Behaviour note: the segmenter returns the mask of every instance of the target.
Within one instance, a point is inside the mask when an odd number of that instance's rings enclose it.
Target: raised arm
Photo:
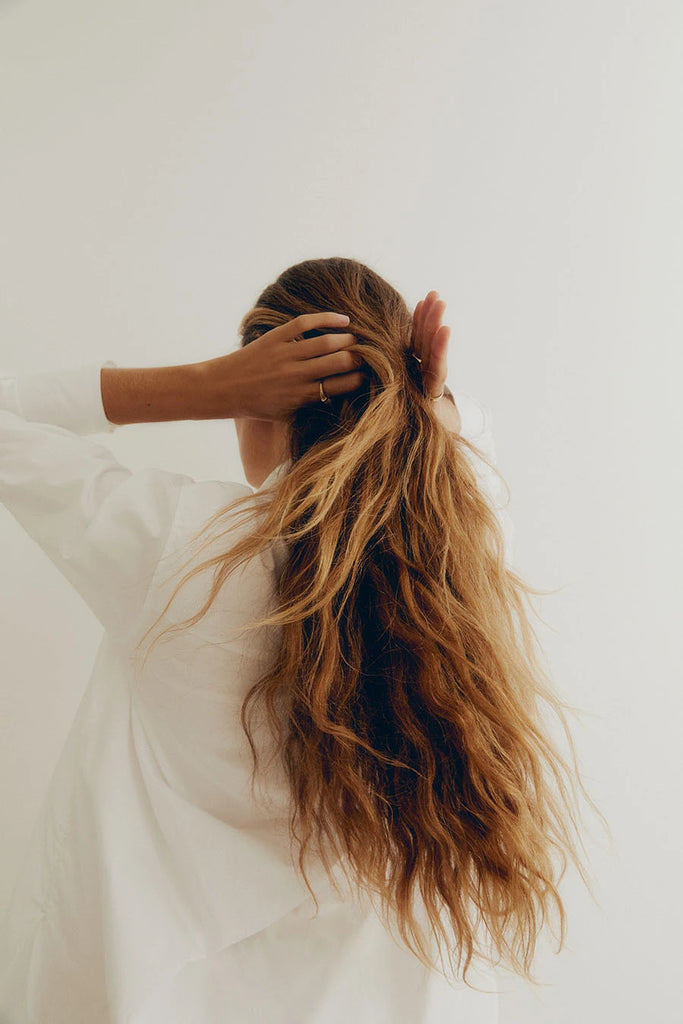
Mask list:
[[[349,317],[333,313],[313,313],[299,316],[269,331],[246,347],[234,350],[223,356],[195,363],[165,367],[135,368],[103,367],[101,375],[102,404],[108,419],[114,424],[247,417],[272,420],[284,419],[299,406],[319,400],[318,380],[324,379],[328,395],[348,392],[362,384],[362,373],[355,372],[362,361],[360,355],[343,351],[356,341],[354,335],[338,333],[349,321]],[[291,344],[305,332],[326,327],[335,332]]]

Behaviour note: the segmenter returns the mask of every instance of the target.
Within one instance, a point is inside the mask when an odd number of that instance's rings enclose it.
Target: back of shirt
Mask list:
[[[462,1019],[492,1021],[492,1003],[463,989],[457,998],[391,938],[374,915],[334,896],[321,865],[308,876],[321,901],[322,915],[313,925],[314,905],[295,869],[289,833],[290,796],[283,771],[275,765],[261,799],[251,797],[251,752],[238,719],[244,695],[270,666],[280,639],[277,627],[243,634],[244,624],[271,611],[286,549],[281,541],[232,575],[207,614],[194,626],[167,637],[142,661],[135,646],[163,610],[178,581],[190,541],[212,514],[252,489],[230,481],[196,481],[184,475],[148,469],[134,473],[119,464],[109,449],[84,435],[114,430],[103,415],[97,365],[59,373],[0,379],[0,499],[85,600],[106,630],[92,677],[57,770],[7,930],[7,948],[23,948],[7,979],[18,999],[46,1009],[51,1024],[63,1024],[86,1014],[79,995],[77,959],[64,955],[70,949],[91,958],[88,1024],[217,1023],[226,1020],[342,1024],[351,1009],[358,1022],[404,1024],[448,1020],[444,1010],[468,1006]],[[465,436],[495,458],[489,413],[469,396],[455,394]],[[213,574],[199,574],[180,590],[159,628],[194,615],[207,598]],[[504,520],[503,498],[495,473],[475,458],[475,473]],[[202,551],[202,559],[226,547],[225,537]],[[283,463],[261,486],[274,482],[288,467]],[[267,733],[255,733],[257,744],[267,746]],[[93,1016],[95,1004],[106,1008],[101,1017]]]

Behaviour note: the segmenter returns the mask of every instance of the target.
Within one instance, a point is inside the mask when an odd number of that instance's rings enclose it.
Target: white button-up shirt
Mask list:
[[[213,513],[253,488],[230,481],[197,481],[185,475],[153,469],[131,472],[101,443],[88,436],[116,430],[103,413],[99,364],[64,371],[0,377],[0,500],[86,601],[104,629],[91,677],[58,762],[0,932],[0,1023],[5,1024],[264,1024],[434,1024],[453,1019],[468,1024],[495,1024],[498,996],[448,984],[396,943],[372,911],[334,895],[321,866],[308,874],[321,903],[319,913],[294,865],[288,832],[289,796],[283,772],[272,773],[263,801],[250,794],[251,756],[238,717],[247,690],[269,667],[280,635],[275,627],[241,637],[240,626],[272,608],[276,580],[286,549],[277,544],[232,575],[203,620],[160,644],[141,668],[134,647],[167,603],[188,555],[187,543]],[[488,412],[469,395],[455,394],[465,436],[495,458]],[[210,589],[211,573],[202,573],[181,589],[162,624],[182,621],[200,609]],[[476,458],[476,474],[499,510],[510,546],[512,534],[499,479]],[[474,983],[495,993],[495,976],[482,968]],[[263,482],[266,488],[288,470],[285,462]],[[227,548],[225,539],[202,552],[202,558]]]

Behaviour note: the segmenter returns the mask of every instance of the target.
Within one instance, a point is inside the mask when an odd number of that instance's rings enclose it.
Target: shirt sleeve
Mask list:
[[[121,635],[136,625],[159,559],[163,554],[183,488],[195,481],[187,476],[151,468],[133,472],[119,463],[111,451],[85,434],[101,432],[111,433],[117,426],[107,421],[102,404],[98,364],[71,370],[14,377],[0,373],[0,499],[21,527],[35,540],[80,595],[109,633]]]
[[[454,394],[454,399],[461,416],[461,435],[478,448],[493,464],[497,469],[497,457],[494,433],[493,415],[489,408],[471,395],[465,394]],[[509,495],[504,482],[495,470],[480,458],[474,457],[467,452],[476,475],[479,486],[492,504],[502,528],[505,542],[506,563],[511,567],[514,557],[514,545],[515,535],[514,524],[509,512]]]

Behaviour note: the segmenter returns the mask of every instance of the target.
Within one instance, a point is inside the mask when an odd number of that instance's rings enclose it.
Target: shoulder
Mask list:
[[[239,498],[246,498],[254,494],[254,489],[248,485],[234,481],[222,480],[199,480],[187,479],[181,489],[178,506],[178,515],[187,520],[196,518],[209,517]]]
[[[196,480],[187,477],[180,489],[173,524],[168,539],[167,554],[177,548],[181,548],[193,537],[197,535],[205,524],[213,517],[239,499],[245,499],[238,507],[234,527],[239,529],[239,524],[242,520],[242,508],[245,515],[251,504],[246,500],[255,493],[253,488],[246,484],[228,480]],[[222,524],[222,530],[228,526],[228,521]]]

